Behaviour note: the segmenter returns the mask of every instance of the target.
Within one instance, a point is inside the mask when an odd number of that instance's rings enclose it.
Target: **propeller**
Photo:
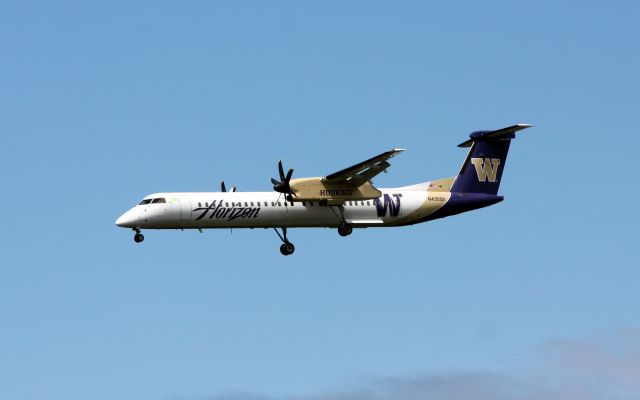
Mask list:
[[[221,183],[221,191],[223,192],[227,192],[226,186],[224,182],[224,180],[222,180]],[[233,188],[232,186],[231,192],[236,192],[236,186],[234,186]]]
[[[273,185],[273,189],[278,192],[283,194],[292,195],[292,189],[291,191],[290,181],[293,173],[293,169],[289,169],[286,175],[285,175],[281,159],[278,163],[278,169],[279,173],[280,181],[279,181],[271,177],[271,181]]]

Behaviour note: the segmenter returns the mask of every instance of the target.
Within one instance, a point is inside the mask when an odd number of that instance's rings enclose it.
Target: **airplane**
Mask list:
[[[376,188],[372,182],[373,178],[390,167],[389,160],[406,149],[395,148],[362,162],[322,177],[293,178],[293,168],[284,173],[282,161],[278,162],[279,180],[272,178],[274,192],[239,192],[234,188],[228,192],[223,180],[220,192],[179,192],[150,194],[116,220],[115,225],[135,230],[134,241],[140,244],[144,239],[141,229],[192,229],[227,228],[273,228],[281,241],[280,252],[285,256],[293,253],[295,248],[287,235],[287,228],[317,227],[336,228],[340,236],[349,236],[355,228],[394,227],[420,223],[486,207],[504,201],[498,192],[510,144],[517,132],[533,125],[517,124],[503,129],[472,132],[467,140],[457,146],[470,149],[457,176],[395,188]]]

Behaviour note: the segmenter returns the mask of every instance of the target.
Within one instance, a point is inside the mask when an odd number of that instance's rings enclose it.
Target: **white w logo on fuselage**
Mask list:
[[[471,158],[471,162],[474,166],[479,180],[481,182],[486,182],[487,180],[490,182],[496,182],[497,176],[498,168],[500,164],[500,159],[492,158]]]

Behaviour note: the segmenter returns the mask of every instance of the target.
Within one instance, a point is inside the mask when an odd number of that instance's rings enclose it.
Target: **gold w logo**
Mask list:
[[[471,158],[471,162],[474,166],[478,177],[479,182],[487,182],[487,178],[489,182],[496,182],[497,176],[498,168],[500,164],[500,159],[492,158]]]

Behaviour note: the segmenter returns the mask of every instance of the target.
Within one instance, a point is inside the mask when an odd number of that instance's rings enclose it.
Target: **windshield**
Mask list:
[[[139,204],[139,205],[143,205],[151,203],[152,199],[146,199],[142,200]]]

